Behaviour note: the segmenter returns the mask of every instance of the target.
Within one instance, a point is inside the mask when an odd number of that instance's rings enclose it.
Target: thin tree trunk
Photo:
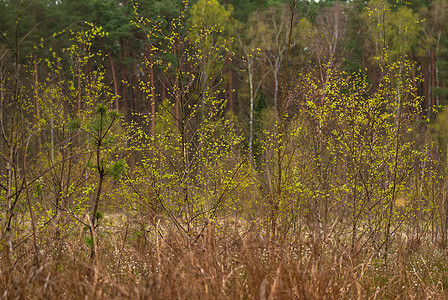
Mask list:
[[[254,96],[253,77],[252,62],[249,62],[248,65],[250,92],[250,120],[249,122],[250,126],[249,145],[249,154],[250,158],[252,158],[252,154],[253,134],[253,118],[254,100]]]
[[[439,67],[437,63],[438,59],[436,56],[435,65],[435,85],[438,89],[440,87],[439,72]],[[440,93],[437,93],[436,100],[436,106],[439,106],[440,104]]]
[[[25,187],[26,193],[27,204],[30,216],[32,231],[33,241],[34,253],[35,263],[38,269],[40,267],[39,254],[37,243],[36,232],[36,222],[34,212],[31,203],[31,196],[29,187],[27,182],[26,175],[27,166],[26,157],[27,157],[26,152],[29,142],[29,138],[28,140],[25,148],[25,152],[23,160],[24,178]]]
[[[90,257],[91,261],[96,260],[96,243],[94,242],[96,237],[95,233],[98,220],[98,212],[102,189],[103,184],[105,176],[105,171],[103,166],[103,162],[101,156],[102,138],[103,137],[99,136],[96,152],[97,164],[97,169],[99,177],[97,192],[95,197],[94,204],[94,208],[91,217],[90,231],[91,235],[92,243],[94,243],[92,248]],[[102,116],[100,122],[101,125],[100,132],[101,136],[103,134],[103,130],[102,125],[103,119]]]
[[[430,79],[428,75],[431,71],[431,69],[430,62],[428,62],[427,70],[424,70],[423,73],[423,96],[426,97],[426,113],[428,117],[431,115],[431,100],[429,84],[430,84]]]
[[[3,71],[0,65],[0,126],[2,138],[0,138],[0,147],[3,147],[4,143],[4,138],[5,140],[6,143],[6,136],[4,124],[4,117],[3,113],[4,101],[4,94]]]
[[[280,121],[278,134],[277,155],[277,166],[278,170],[277,193],[274,205],[271,209],[271,213],[273,214],[272,223],[272,237],[274,241],[276,238],[277,225],[277,221],[279,210],[279,205],[283,196],[282,194],[283,192],[282,180],[283,178],[282,161],[284,153],[282,151],[284,144],[283,137],[284,123],[284,119],[286,111],[286,103],[287,79],[289,58],[291,45],[293,22],[295,14],[296,1],[294,0],[291,10],[290,26],[289,28],[286,58],[284,63],[285,67],[284,73],[282,94],[281,101],[281,108],[279,118]]]
[[[149,66],[150,78],[151,98],[151,129],[153,136],[155,132],[155,119],[156,103],[155,84],[155,80],[153,63],[153,53],[151,47],[153,46],[149,45]]]
[[[275,66],[273,71],[274,81],[274,106],[277,111],[278,108],[278,89],[279,85],[278,81],[279,65],[280,63],[279,58],[276,58]]]
[[[38,87],[39,83],[38,78],[38,69],[37,58],[36,54],[33,54],[34,74],[34,97],[35,117],[35,123],[39,122],[40,118],[40,109],[39,98]],[[42,142],[40,133],[39,132],[37,133],[38,139],[38,152],[41,152],[41,148]]]
[[[125,42],[121,39],[120,38],[121,54],[121,83],[121,89],[122,93],[121,97],[122,99],[123,107],[122,107],[124,115],[127,116],[128,114],[128,104],[127,89],[128,85],[127,80],[127,75],[126,77],[127,72],[125,62],[126,55],[126,51]]]
[[[78,70],[77,93],[77,111],[79,117],[81,114],[81,65],[79,61],[78,64]],[[79,143],[79,140],[78,141]]]
[[[112,76],[114,87],[114,92],[116,96],[115,99],[115,108],[117,112],[119,111],[118,94],[118,88],[117,84],[116,75],[114,64],[109,50],[107,49],[106,49],[108,57],[110,62],[111,68]]]
[[[436,74],[435,59],[435,55],[434,50],[435,49],[431,48],[431,87],[435,87],[436,85],[436,79],[435,81]],[[435,107],[436,104],[435,99],[437,97],[433,97],[433,95],[431,95],[431,101],[432,107]]]
[[[261,79],[262,81],[261,86],[263,94],[266,94],[266,84],[265,80],[266,68],[266,55],[264,52],[263,55],[261,66]]]
[[[446,247],[444,248],[448,248],[448,198],[446,195],[446,187],[444,190],[444,195],[445,195],[443,199],[444,200],[445,212],[445,218],[444,222],[445,227],[443,233],[444,239],[443,237],[444,243],[442,244]],[[448,169],[448,156],[447,154],[446,163],[446,169],[447,171]],[[445,178],[448,178],[448,175],[446,170],[445,173]],[[446,148],[447,153],[448,155],[448,144]],[[448,184],[448,182],[445,182],[445,186],[447,186]]]
[[[229,109],[232,113],[233,111],[233,90],[232,79],[233,81],[232,74],[231,66],[232,64],[231,53],[229,52],[227,52],[227,58],[228,76],[229,78],[228,83],[228,87],[229,105]]]
[[[132,87],[139,81],[136,77],[137,72],[136,71],[136,67],[134,62],[136,61],[136,57],[135,52],[131,52],[130,57],[132,58],[131,69],[131,74],[129,77],[129,86]],[[130,93],[128,101],[128,107],[130,111],[134,111],[136,107],[137,92],[135,89],[131,88],[129,90]]]
[[[18,32],[19,22],[16,22],[16,31],[15,40],[16,44],[15,51],[15,67],[14,74],[15,78],[14,87],[12,109],[12,113],[10,116],[10,125],[9,130],[10,130],[7,143],[8,147],[8,157],[6,161],[6,189],[5,194],[7,207],[6,220],[5,240],[6,272],[6,280],[10,283],[13,279],[13,274],[14,260],[12,240],[12,230],[11,228],[14,217],[14,206],[15,202],[12,201],[13,193],[13,184],[16,179],[17,171],[14,167],[14,163],[18,164],[17,160],[15,161],[17,137],[16,127],[18,122],[17,118],[19,114],[20,105],[19,102],[19,79],[20,73],[19,69],[20,55],[20,46]],[[19,15],[17,17],[19,20]]]
[[[6,273],[9,277],[14,263],[13,256],[12,236],[11,227],[11,220],[13,219],[14,215],[12,197],[12,193],[14,176],[13,172],[14,148],[12,143],[13,139],[13,134],[11,134],[8,159],[6,163],[6,170],[7,180],[6,191],[5,195],[7,203],[7,208],[8,210],[6,216],[7,216],[5,238],[5,242],[6,246],[5,248],[6,266],[7,270]]]

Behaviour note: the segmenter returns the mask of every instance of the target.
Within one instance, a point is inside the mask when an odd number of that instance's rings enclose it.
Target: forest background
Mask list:
[[[448,4],[445,0],[400,2],[382,1],[191,0],[93,1],[44,0],[4,1],[0,1],[0,206],[0,298],[30,298],[235,299],[336,298],[443,298],[447,296],[448,200],[448,118],[445,109],[448,91]]]

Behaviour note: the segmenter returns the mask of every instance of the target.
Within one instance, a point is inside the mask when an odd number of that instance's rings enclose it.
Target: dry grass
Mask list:
[[[40,267],[33,260],[30,236],[16,247],[16,263],[9,279],[3,263],[0,283],[2,299],[398,299],[446,299],[448,295],[445,290],[448,285],[448,264],[445,254],[430,243],[405,240],[397,242],[398,247],[386,267],[383,260],[372,255],[366,249],[361,249],[353,256],[344,244],[330,239],[310,238],[304,234],[296,234],[281,242],[273,243],[253,227],[243,234],[234,227],[208,227],[198,239],[189,241],[166,225],[158,225],[161,231],[158,235],[154,227],[135,222],[119,221],[104,224],[99,235],[99,259],[97,265],[91,265],[88,258],[89,249],[83,239],[87,234],[82,227],[74,227],[63,235],[52,229],[43,230],[39,235]]]

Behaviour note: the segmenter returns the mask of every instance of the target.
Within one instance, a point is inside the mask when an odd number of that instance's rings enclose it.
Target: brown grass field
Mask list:
[[[255,223],[228,221],[206,227],[198,237],[189,239],[174,230],[168,222],[147,223],[146,220],[136,218],[128,219],[119,215],[106,216],[98,233],[98,259],[92,264],[89,258],[89,247],[85,240],[88,231],[80,226],[69,226],[69,219],[58,218],[59,227],[53,226],[39,232],[39,263],[34,259],[30,232],[23,232],[22,243],[15,245],[16,264],[8,271],[4,262],[0,279],[1,299],[447,299],[448,267],[446,252],[431,241],[421,237],[396,236],[394,244],[398,245],[386,265],[381,257],[371,253],[367,245],[359,245],[353,253],[343,239],[343,234],[334,232],[325,237],[312,235],[302,228],[284,238],[274,242]]]

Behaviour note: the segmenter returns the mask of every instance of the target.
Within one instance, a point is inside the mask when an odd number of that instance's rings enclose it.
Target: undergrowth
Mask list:
[[[158,221],[155,226],[146,226],[142,220],[110,217],[98,235],[98,260],[93,266],[89,261],[88,230],[82,227],[74,227],[62,237],[55,226],[42,233],[39,251],[41,265],[38,269],[34,264],[29,238],[16,245],[15,251],[17,258],[13,273],[9,282],[0,276],[1,299],[342,299],[405,299],[444,298],[448,296],[445,290],[447,285],[446,272],[448,268],[445,252],[438,250],[437,246],[424,240],[417,241],[403,235],[398,238],[396,250],[390,264],[386,266],[381,258],[364,247],[354,252],[335,236],[315,236],[303,229],[273,243],[256,225],[243,222],[237,226],[226,226],[208,225],[197,239],[188,241],[171,228],[170,224]],[[53,222],[63,222],[61,217]],[[4,264],[0,267],[5,270]]]

